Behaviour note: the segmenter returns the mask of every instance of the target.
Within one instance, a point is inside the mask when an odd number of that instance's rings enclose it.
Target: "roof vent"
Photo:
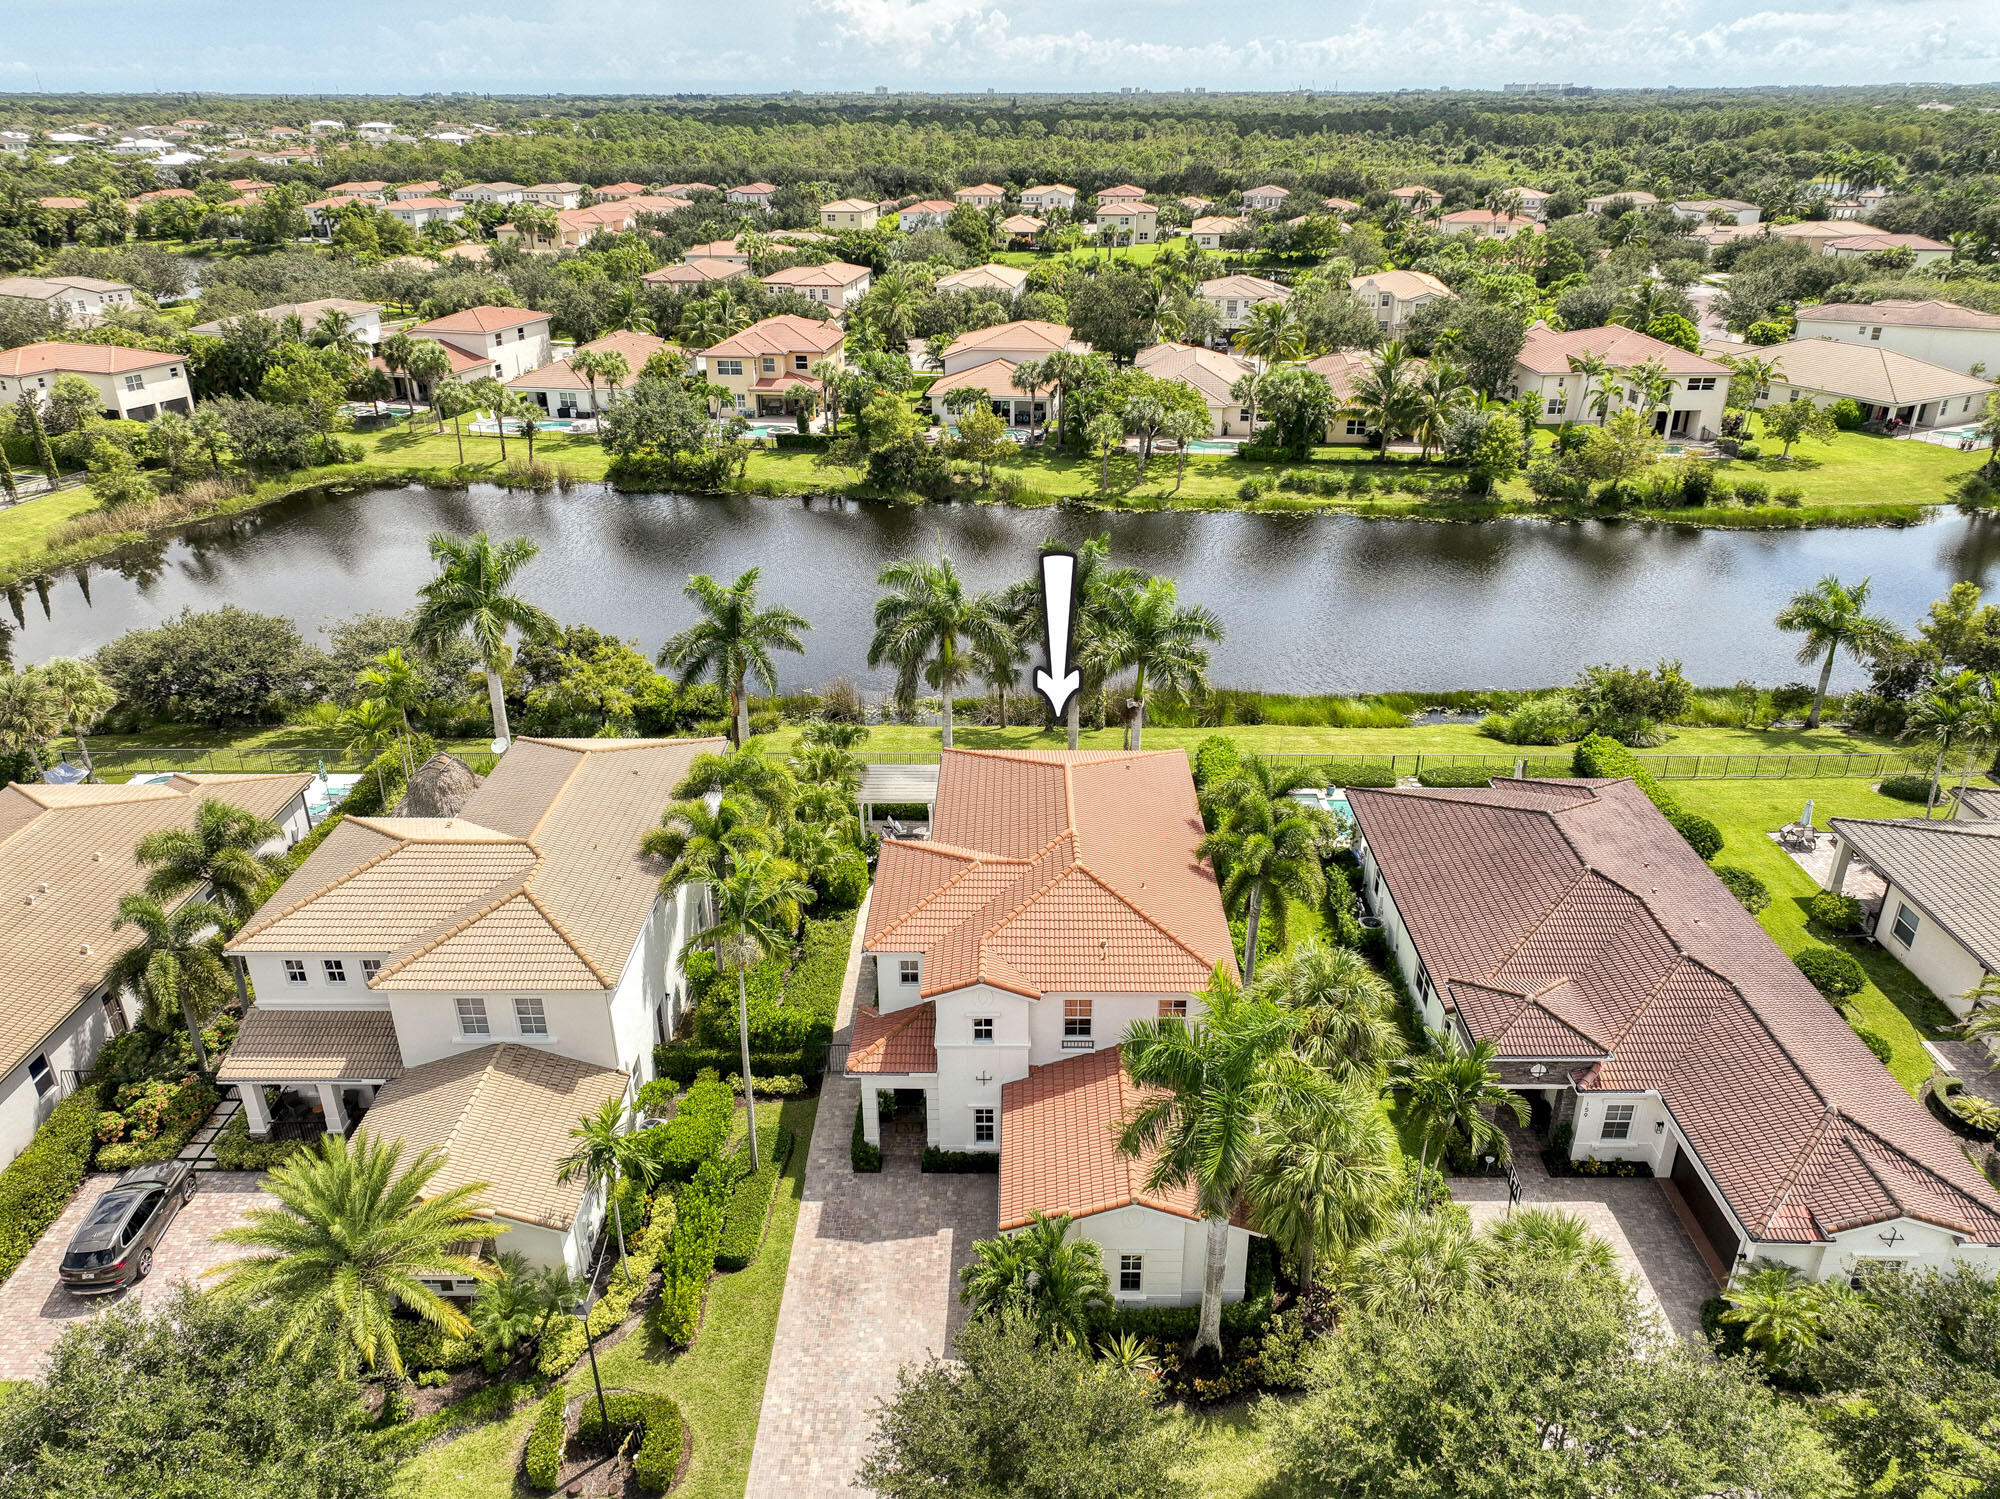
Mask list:
[[[50,886],[49,882],[43,881],[37,883],[36,890],[38,894],[47,894],[50,890]]]
[[[80,955],[89,956],[92,954],[92,947],[87,943],[80,946]]]
[[[32,907],[35,903],[36,897],[32,892],[24,897],[24,905]]]
[[[101,851],[94,851],[91,857],[93,862],[102,862],[105,854]]]

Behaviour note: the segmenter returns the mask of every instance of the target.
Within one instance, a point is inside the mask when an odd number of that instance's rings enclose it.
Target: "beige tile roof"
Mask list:
[[[403,1141],[406,1160],[423,1149],[439,1149],[447,1160],[431,1183],[434,1193],[478,1181],[487,1184],[482,1196],[497,1215],[560,1230],[570,1229],[583,1203],[583,1182],[557,1183],[557,1164],[574,1147],[571,1131],[580,1119],[625,1094],[630,1075],[530,1047],[503,1043],[473,1049],[404,1072],[380,1091],[361,1128],[374,1139]]]
[[[1730,375],[1729,368],[1714,360],[1687,351],[1639,331],[1617,325],[1557,332],[1538,322],[1531,327],[1516,362],[1536,373],[1566,373],[1570,369],[1569,356],[1589,352],[1602,358],[1615,370],[1623,371],[1648,359],[1656,359],[1673,375]]]
[[[1238,273],[1209,279],[1200,283],[1199,292],[1205,298],[1229,297],[1257,301],[1287,301],[1291,295],[1290,290],[1280,284],[1258,276]]]
[[[702,351],[708,357],[756,357],[768,354],[829,353],[840,345],[844,336],[838,324],[789,314],[764,319]]]
[[[134,929],[113,930],[118,900],[145,883],[133,851],[140,838],[159,829],[192,827],[202,797],[214,796],[274,820],[307,790],[309,774],[236,777],[180,776],[170,785],[0,786],[0,985],[0,1072],[18,1067],[101,984],[109,966],[138,939]]]
[[[987,263],[939,277],[934,285],[937,291],[970,290],[999,290],[1010,296],[1019,292],[1028,280],[1028,272],[1023,268],[994,263]]]
[[[228,949],[233,953],[328,950],[383,953],[387,959],[369,986],[376,990],[428,990],[527,984],[550,989],[613,988],[654,900],[660,868],[638,851],[639,836],[654,824],[695,755],[720,745],[720,740],[567,740],[520,738],[453,818],[351,818],[344,821],[248,922]]]
[[[1135,361],[1137,368],[1157,378],[1177,381],[1195,388],[1211,407],[1231,404],[1235,399],[1230,393],[1235,383],[1254,371],[1247,361],[1228,353],[1179,343],[1166,343],[1151,346],[1141,351]]]
[[[1069,348],[1073,333],[1069,326],[1038,320],[1017,320],[986,328],[969,331],[956,338],[944,351],[945,357],[981,349],[1010,353],[1019,352],[1037,357]]]
[[[1350,278],[1350,288],[1358,292],[1365,286],[1389,293],[1399,300],[1409,300],[1425,296],[1450,296],[1455,295],[1447,285],[1431,273],[1412,270],[1386,270]]]
[[[383,309],[381,305],[347,298],[323,298],[299,303],[274,305],[258,310],[254,316],[274,321],[290,316],[296,316],[309,333],[322,314],[328,311],[338,311],[353,319],[364,319],[372,315],[379,316]],[[242,315],[192,326],[190,332],[219,336]]]
[[[1799,323],[1821,322],[1908,326],[1961,328],[1992,332],[2000,331],[2000,314],[1987,313],[1940,300],[1891,300],[1868,303],[1811,304],[1799,306],[1794,315]]]
[[[1018,236],[1034,234],[1046,227],[1046,220],[1029,214],[1014,214],[1003,219],[999,227],[1008,234]]]
[[[646,273],[639,279],[650,284],[698,284],[748,275],[748,265],[712,258],[700,258],[661,268]]]
[[[924,998],[982,982],[1038,998],[1047,992],[1166,993],[1198,991],[1217,965],[1234,972],[1231,942],[1212,871],[1194,852],[1203,832],[1184,753],[952,751],[942,760],[932,842],[884,842],[871,909],[868,950],[924,953]]]
[[[1204,216],[1194,219],[1191,225],[1191,231],[1196,234],[1211,234],[1222,235],[1236,232],[1244,226],[1244,221],[1241,217],[1223,216]]]
[[[1771,346],[1757,352],[1779,365],[1779,383],[1881,405],[1895,406],[1960,396],[1984,396],[2000,388],[1984,379],[1870,344],[1852,344],[1821,337],[1809,337]]]
[[[870,276],[868,267],[835,261],[818,265],[787,267],[760,278],[764,285],[778,286],[848,287]]]
[[[876,210],[879,205],[873,200],[866,200],[855,198],[843,198],[822,205],[821,212],[852,213]]]
[[[282,1009],[257,1004],[244,1017],[239,1034],[217,1072],[219,1082],[258,1083],[330,1080],[381,1082],[399,1077],[403,1070],[401,1051],[391,1013],[387,1010]]]

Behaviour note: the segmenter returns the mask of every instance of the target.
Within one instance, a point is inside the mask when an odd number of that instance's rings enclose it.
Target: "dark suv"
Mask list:
[[[100,1196],[70,1242],[58,1270],[61,1283],[75,1295],[115,1292],[144,1278],[150,1270],[156,1245],[177,1211],[196,1194],[197,1180],[190,1161],[173,1160],[131,1169]]]

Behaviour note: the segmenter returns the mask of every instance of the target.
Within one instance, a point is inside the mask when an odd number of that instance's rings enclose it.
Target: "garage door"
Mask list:
[[[1689,1152],[1682,1148],[1677,1151],[1670,1175],[1718,1258],[1725,1267],[1734,1263],[1740,1241],[1724,1210],[1716,1201]]]

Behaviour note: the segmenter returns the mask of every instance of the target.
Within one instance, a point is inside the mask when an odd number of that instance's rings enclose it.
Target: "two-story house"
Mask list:
[[[554,1180],[577,1121],[653,1077],[653,1046],[672,1037],[682,1004],[681,949],[700,924],[702,889],[660,890],[661,863],[638,848],[697,754],[721,748],[721,740],[519,739],[454,817],[346,817],[228,943],[227,953],[245,963],[257,997],[218,1076],[239,1087],[251,1134],[263,1135],[285,1093],[309,1100],[330,1132],[345,1133],[358,1119],[370,1136],[445,1155],[437,1188],[478,1180],[511,1248],[537,1264],[583,1271],[603,1208],[598,1194]]]
[[[700,361],[709,382],[728,391],[735,412],[747,416],[781,416],[797,413],[803,394],[819,392],[820,380],[811,372],[813,364],[825,358],[840,359],[844,334],[837,323],[788,314],[762,320],[702,351]]]
[[[1024,212],[1045,217],[1050,212],[1057,209],[1073,212],[1076,206],[1078,193],[1075,187],[1063,184],[1042,184],[1024,189],[1020,196],[1020,205]]]
[[[1101,199],[1093,221],[1100,242],[1117,245],[1153,243],[1159,238],[1157,206],[1143,200],[1120,199],[1108,203]]]
[[[898,227],[900,231],[907,233],[923,229],[941,229],[949,218],[956,205],[948,200],[935,199],[918,201],[897,210]]]
[[[462,203],[495,203],[510,204],[522,202],[526,189],[518,184],[503,181],[471,184],[453,191],[449,196],[454,201]]]
[[[1887,299],[1871,303],[1806,304],[1796,308],[1797,336],[1875,347],[1966,373],[1979,366],[1987,375],[2000,373],[2000,316],[1936,299],[1914,300]]]
[[[842,198],[822,205],[820,209],[821,227],[828,230],[873,229],[879,221],[880,207],[877,201],[857,198]]]
[[[770,208],[778,190],[776,185],[760,181],[727,189],[725,196],[726,202],[746,205],[766,210]]]
[[[408,330],[412,338],[434,341],[486,365],[492,377],[505,381],[549,362],[552,355],[549,314],[515,307],[480,305],[417,324]]]
[[[100,323],[106,311],[134,306],[134,289],[128,284],[99,278],[65,275],[48,277],[23,275],[0,278],[0,298],[33,302],[60,314],[70,326],[87,327]]]
[[[1246,220],[1239,217],[1223,215],[1204,215],[1193,220],[1188,233],[1198,248],[1210,250],[1221,249],[1225,238],[1241,232],[1246,227]]]
[[[102,412],[107,418],[150,421],[163,410],[186,415],[193,405],[184,356],[179,353],[44,340],[0,352],[0,403],[11,404],[24,392],[43,402],[58,376],[75,375],[87,381],[97,391]]]
[[[1274,184],[1244,190],[1243,205],[1246,210],[1253,212],[1276,213],[1284,209],[1291,196],[1290,189]]]
[[[1251,308],[1262,303],[1289,301],[1291,294],[1290,290],[1265,278],[1243,273],[1238,273],[1209,279],[1199,284],[1198,294],[1216,313],[1221,329],[1226,333],[1232,333],[1241,328],[1248,319]]]
[[[982,209],[1002,206],[1005,201],[1006,193],[1004,188],[990,183],[985,183],[956,189],[953,195],[955,203],[969,205]]]
[[[1378,330],[1385,338],[1400,338],[1406,329],[1410,318],[1421,306],[1455,295],[1443,281],[1428,272],[1409,270],[1384,270],[1350,278],[1350,290],[1375,314]]]
[[[952,419],[944,398],[954,390],[976,389],[985,393],[994,411],[1015,428],[1027,428],[1054,421],[1060,406],[1055,387],[1046,384],[1030,392],[1014,385],[1015,372],[1022,363],[1042,360],[1057,352],[1087,352],[1087,345],[1073,338],[1070,326],[1035,320],[1017,320],[961,334],[940,354],[941,374],[930,386],[929,399],[934,417],[943,422]]]
[[[1388,196],[1412,214],[1422,214],[1442,202],[1442,194],[1437,190],[1421,185],[1407,185],[1389,191]]]
[[[1664,368],[1671,381],[1660,402],[1651,408],[1649,419],[1657,435],[1678,440],[1707,440],[1720,432],[1731,372],[1729,366],[1620,325],[1555,332],[1539,321],[1533,325],[1515,362],[1513,386],[1516,394],[1536,393],[1542,402],[1543,424],[1590,421],[1595,413],[1592,378],[1571,368],[1571,357],[1589,353],[1607,364],[1615,397],[1614,411],[1621,405],[1645,406],[1645,393],[1633,383],[1633,369],[1650,361]]]
[[[819,265],[787,267],[760,278],[763,284],[776,290],[785,289],[796,291],[810,300],[828,307],[838,316],[867,293],[872,278],[868,267],[834,261]]]
[[[586,190],[582,184],[564,181],[560,182],[534,184],[523,189],[521,201],[545,206],[560,210],[579,208],[582,193]]]
[[[381,341],[382,305],[348,298],[325,298],[289,304],[277,304],[260,309],[252,315],[273,322],[296,319],[302,336],[310,336],[322,317],[329,312],[338,312],[348,320],[348,325],[354,335],[371,349]],[[224,318],[191,326],[189,333],[222,337],[243,314],[235,318]]]
[[[856,1008],[846,1071],[861,1083],[863,1137],[880,1142],[878,1090],[922,1092],[930,1143],[950,1150],[998,1152],[1001,1230],[1023,1227],[1034,1210],[1072,1215],[1075,1233],[1097,1244],[1119,1301],[1189,1305],[1201,1298],[1205,1232],[1190,1191],[1150,1192],[1145,1183],[1150,1161],[1120,1154],[1113,1131],[1140,1095],[1123,1074],[1120,1041],[1131,1022],[1196,1017],[1212,973],[1238,971],[1213,871],[1196,850],[1204,833],[1186,756],[1170,752],[999,752],[945,751],[929,841],[885,840],[867,918],[864,950],[875,957],[876,1001]],[[1249,1232],[1230,1229],[1224,1295],[1242,1296]]]

